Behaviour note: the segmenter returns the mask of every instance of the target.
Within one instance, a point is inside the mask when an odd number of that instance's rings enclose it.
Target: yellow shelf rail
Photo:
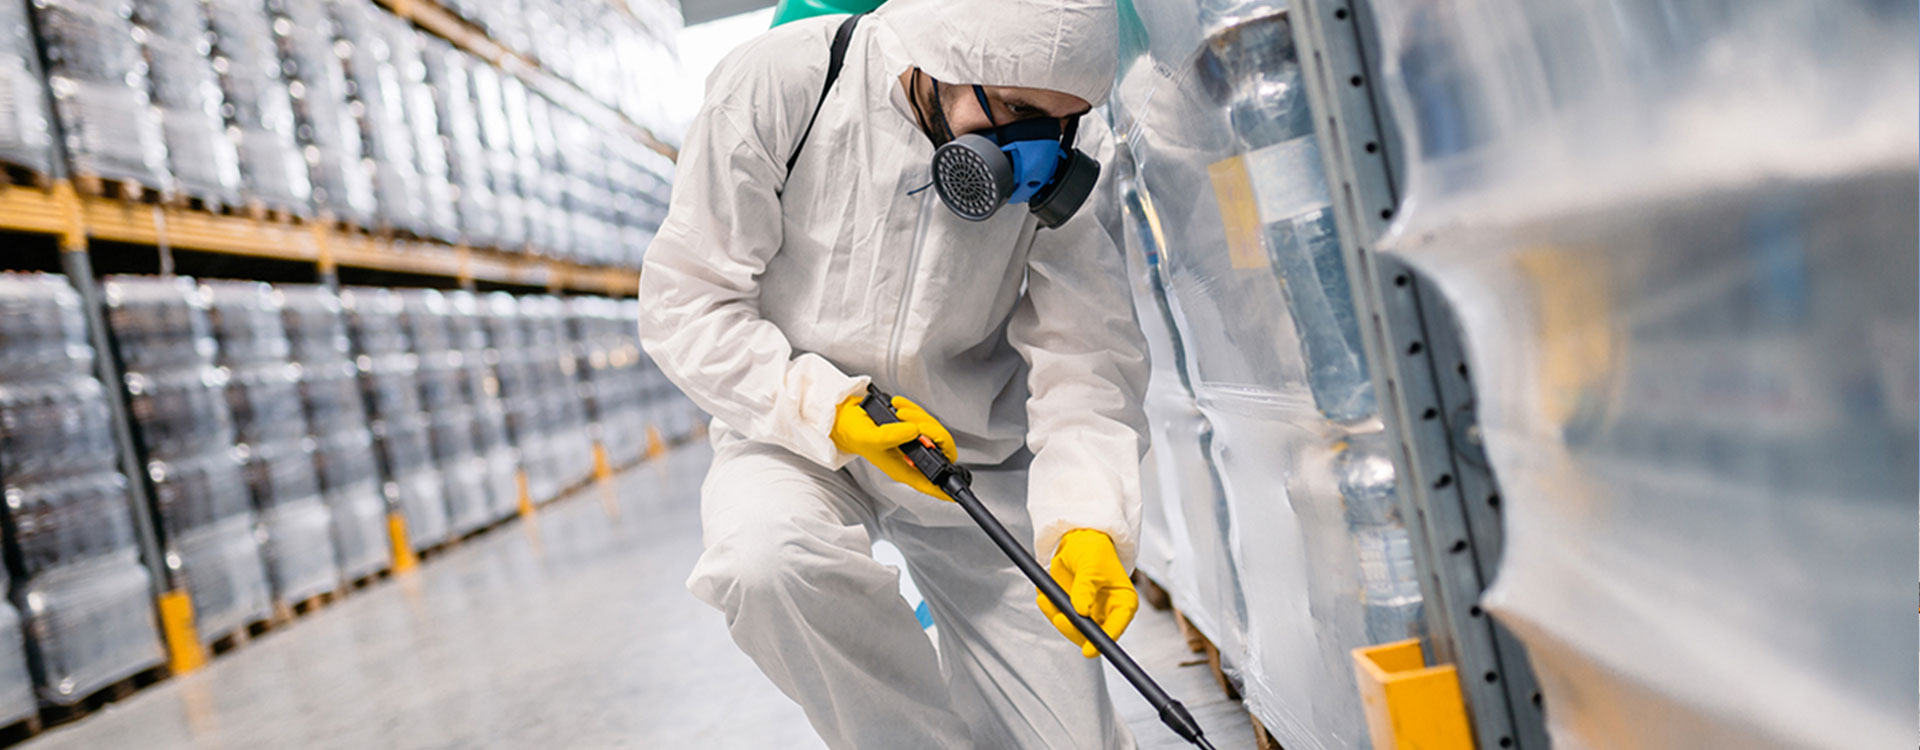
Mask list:
[[[92,240],[312,263],[324,271],[345,267],[443,277],[465,284],[479,282],[631,297],[638,292],[638,271],[581,265],[532,255],[380,236],[338,228],[325,221],[292,221],[210,213],[177,206],[81,195],[62,179],[48,189],[20,186],[0,187],[0,230],[54,236],[68,249]]]

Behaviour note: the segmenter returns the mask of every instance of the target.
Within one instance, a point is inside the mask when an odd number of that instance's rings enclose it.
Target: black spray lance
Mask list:
[[[924,436],[899,447],[909,460],[926,478],[953,498],[1041,592],[1158,712],[1161,719],[1175,734],[1206,750],[1214,750],[1203,736],[1202,729],[1185,707],[1166,693],[1128,654],[1093,621],[1075,611],[1070,597],[1018,540],[987,510],[970,488],[971,474],[966,468],[950,462],[931,440]],[[870,386],[861,406],[877,425],[899,422],[888,396],[877,388]]]

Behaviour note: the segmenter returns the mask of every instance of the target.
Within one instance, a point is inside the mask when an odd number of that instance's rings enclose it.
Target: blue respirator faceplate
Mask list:
[[[1066,222],[1090,194],[1099,172],[1098,163],[1077,149],[1068,148],[1077,125],[1076,118],[1063,130],[1059,119],[1042,118],[997,125],[987,132],[963,134],[936,149],[932,165],[933,181],[937,193],[953,212],[972,221],[984,221],[1006,203],[1027,203],[1044,228],[1054,228]],[[990,112],[982,89],[975,87],[983,109]]]

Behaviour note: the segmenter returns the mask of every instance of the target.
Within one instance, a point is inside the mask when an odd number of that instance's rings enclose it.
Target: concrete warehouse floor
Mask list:
[[[782,696],[730,642],[720,615],[686,593],[682,584],[700,550],[697,488],[711,455],[702,443],[625,472],[610,489],[591,488],[542,508],[533,521],[508,524],[425,562],[416,572],[365,590],[246,645],[190,675],[165,681],[78,723],[50,731],[20,747],[30,750],[168,750],[514,748],[821,748],[797,706]],[[1170,693],[1186,701],[1220,749],[1253,747],[1252,732],[1240,704],[1225,700],[1204,665],[1187,652],[1170,613],[1143,610],[1123,642]],[[1112,691],[1144,748],[1184,748],[1137,695],[1109,669]]]

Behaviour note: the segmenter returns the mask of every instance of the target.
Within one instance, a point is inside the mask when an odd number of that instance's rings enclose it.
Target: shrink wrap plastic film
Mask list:
[[[398,21],[366,0],[326,0],[344,53],[349,110],[355,113],[364,156],[372,170],[375,218],[383,226],[424,235],[429,234],[428,210],[417,165],[413,132],[410,128],[402,73],[396,65],[389,33],[396,31],[388,21]]]
[[[543,243],[537,243],[534,248],[536,252],[555,257],[572,257],[573,246],[567,202],[568,177],[565,173],[554,127],[554,107],[546,98],[530,91],[527,94],[527,115],[537,167],[536,181],[537,191],[545,208],[545,227],[540,232],[547,240]]]
[[[281,285],[274,288],[283,303],[281,311],[293,355],[302,372],[301,399],[316,447],[314,452],[320,487],[331,515],[332,537],[341,578],[356,580],[391,567],[391,551],[387,536],[387,505],[359,381],[359,372],[351,358],[351,343],[340,299],[328,288],[316,285]]]
[[[332,536],[330,514],[322,496],[314,456],[316,444],[310,433],[300,394],[301,368],[289,359],[292,348],[282,316],[282,296],[266,283],[233,281],[204,283],[201,290],[208,299],[211,324],[219,343],[220,360],[232,373],[226,392],[246,462],[247,479],[265,536],[262,550],[276,597],[283,602],[298,602],[335,588],[340,578]]]
[[[500,396],[499,382],[490,363],[498,361],[500,354],[490,344],[480,298],[471,292],[462,290],[447,293],[450,310],[448,325],[453,346],[461,353],[460,382],[466,400],[473,405],[475,450],[485,462],[485,482],[493,518],[502,518],[517,512],[519,455],[513,445],[507,424],[506,410]]]
[[[349,84],[341,48],[336,43],[339,30],[329,11],[330,0],[266,0],[274,15],[273,28],[289,82],[288,89],[294,110],[297,135],[309,175],[314,205],[340,219],[368,227],[377,222],[372,177],[362,159],[364,148],[358,121],[349,105]]]
[[[222,117],[225,103],[214,68],[208,23],[200,0],[134,0],[134,20],[138,27],[148,70],[147,80],[152,100],[159,111],[167,158],[175,189],[187,195],[234,206],[241,200],[241,179],[238,151]]]
[[[487,64],[472,67],[470,83],[475,113],[485,151],[487,181],[494,200],[497,219],[495,226],[497,246],[506,249],[521,249],[528,241],[524,201],[518,179],[518,163],[513,151],[511,128],[508,123],[501,72]]]
[[[127,180],[159,190],[172,185],[167,170],[167,150],[158,113],[148,92],[148,69],[132,19],[133,5],[127,0],[45,0],[31,4],[47,62],[48,87],[52,95],[71,171],[76,175]]]
[[[529,349],[534,354],[533,369],[549,429],[554,473],[561,489],[573,487],[590,480],[593,471],[591,439],[587,432],[585,411],[564,301],[544,294],[521,297],[521,314],[528,327]]]
[[[526,243],[537,249],[552,247],[550,211],[553,207],[546,201],[545,177],[542,173],[528,103],[530,95],[521,81],[509,74],[498,77],[502,94],[503,116],[516,195],[520,196],[520,213],[524,226]]]
[[[1135,285],[1157,366],[1148,404],[1155,434],[1150,495],[1160,498],[1154,525],[1171,537],[1146,545],[1159,553],[1178,603],[1218,647],[1253,711],[1281,744],[1294,749],[1368,747],[1369,739],[1349,651],[1421,634],[1421,596],[1407,533],[1396,512],[1394,468],[1376,408],[1291,30],[1280,5],[1262,2],[1137,2],[1129,19],[1111,117],[1132,158],[1116,165],[1128,215],[1133,268],[1148,277]]]
[[[449,180],[448,154],[441,135],[441,127],[434,93],[429,84],[423,54],[424,35],[399,17],[381,12],[380,16],[390,47],[392,64],[400,79],[407,125],[412,135],[416,168],[420,179],[423,219],[422,231],[429,237],[449,242],[460,240],[460,227],[453,184]]]
[[[485,63],[435,37],[423,36],[423,59],[427,81],[432,90],[440,133],[446,144],[448,176],[457,194],[456,205],[461,235],[467,244],[475,246],[495,246],[500,235],[494,197],[490,183],[489,162],[477,112],[471,71]]]
[[[430,548],[448,539],[451,530],[448,504],[442,475],[433,458],[428,416],[422,409],[418,376],[419,357],[412,352],[405,324],[405,306],[400,294],[387,288],[355,287],[341,291],[340,299],[356,351],[363,391],[371,418],[377,454],[387,482],[385,488],[391,506],[404,514],[410,542],[415,549]]]
[[[55,159],[51,115],[48,108],[46,83],[42,71],[39,53],[28,14],[29,3],[14,2],[0,7],[0,162],[22,166],[41,174],[52,174]]]
[[[293,106],[277,45],[272,19],[263,0],[204,0],[213,35],[213,67],[219,73],[226,104],[226,120],[237,146],[241,176],[249,198],[278,209],[306,214],[312,195],[306,164],[296,138]]]
[[[1501,486],[1505,555],[1481,604],[1526,644],[1556,747],[1907,747],[1914,741],[1913,578],[1916,513],[1916,126],[1920,54],[1913,3],[1442,2],[1376,2],[1392,113],[1403,135],[1405,201],[1380,248],[1410,261],[1451,306],[1466,343],[1487,454]]]
[[[109,276],[102,280],[108,320],[123,365],[135,435],[142,448],[169,565],[179,571],[188,582],[200,636],[208,643],[272,613],[266,572],[255,535],[255,520],[243,466],[248,451],[236,443],[237,435],[226,394],[232,373],[215,365],[216,346],[208,313],[210,294],[186,277]]]
[[[560,489],[554,461],[554,451],[548,418],[543,407],[542,390],[535,367],[536,354],[531,349],[528,327],[522,317],[521,306],[525,299],[502,292],[486,294],[483,316],[496,356],[494,369],[506,416],[509,435],[520,456],[521,465],[528,475],[529,492],[537,502],[554,498]]]
[[[8,592],[23,621],[34,666],[32,683],[15,683],[26,663],[11,653],[16,626],[6,624],[12,612],[0,610],[0,718],[11,722],[22,707],[16,699],[17,687],[37,685],[37,694],[51,702],[70,705],[112,683],[160,663],[164,656],[153,612],[149,574],[137,559],[127,478],[120,474],[107,391],[93,375],[94,357],[81,298],[62,276],[43,274],[0,274],[0,483],[4,483],[6,536],[10,554],[20,563]],[[29,694],[24,709],[30,712],[34,705]]]
[[[445,496],[452,534],[461,535],[480,528],[493,518],[493,504],[485,481],[487,474],[475,447],[475,415],[462,383],[464,376],[464,352],[455,348],[450,326],[451,304],[440,291],[431,289],[407,289],[396,293],[402,303],[404,327],[422,364],[417,375],[425,413],[429,416],[429,443],[445,484]]]
[[[575,297],[567,301],[573,331],[574,353],[581,380],[589,417],[598,430],[598,439],[613,466],[624,466],[641,460],[646,448],[646,417],[637,373],[640,365],[637,332],[638,321],[621,318],[623,307],[619,301],[601,297]]]

